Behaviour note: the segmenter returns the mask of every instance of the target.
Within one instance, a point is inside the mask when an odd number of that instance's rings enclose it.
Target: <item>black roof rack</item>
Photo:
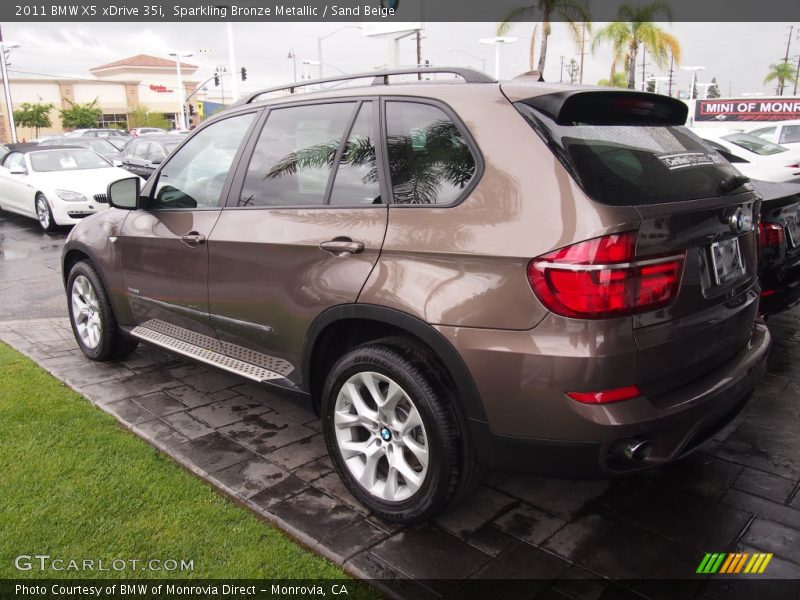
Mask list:
[[[297,88],[315,85],[361,79],[372,78],[372,85],[385,85],[389,83],[388,78],[392,76],[414,74],[434,74],[438,73],[453,74],[463,78],[465,83],[496,83],[495,79],[479,71],[470,68],[452,67],[411,67],[367,72],[295,82],[290,84],[263,89],[249,94],[238,101],[233,106],[251,103],[260,96],[279,91],[288,90],[292,95]]]

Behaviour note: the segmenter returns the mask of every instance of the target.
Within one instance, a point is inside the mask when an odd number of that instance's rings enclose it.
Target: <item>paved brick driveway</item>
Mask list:
[[[0,338],[25,354],[183,465],[321,553],[363,577],[395,580],[394,592],[416,599],[457,593],[461,581],[468,578],[528,578],[524,590],[531,598],[540,587],[549,598],[599,598],[612,591],[631,597],[676,597],[659,579],[684,578],[679,597],[716,598],[786,597],[786,581],[769,580],[754,594],[742,577],[693,576],[704,552],[774,552],[768,571],[771,578],[800,578],[800,310],[774,318],[769,324],[776,340],[768,373],[745,414],[690,458],[674,466],[616,482],[598,481],[575,482],[491,473],[470,499],[429,525],[400,529],[370,516],[344,489],[327,458],[317,417],[287,399],[240,379],[142,346],[132,357],[118,364],[94,364],[81,357],[65,318],[0,322]]]

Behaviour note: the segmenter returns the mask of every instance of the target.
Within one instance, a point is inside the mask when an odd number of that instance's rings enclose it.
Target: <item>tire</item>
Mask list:
[[[438,385],[439,379],[433,370],[388,339],[357,347],[341,358],[328,374],[322,395],[321,411],[326,445],[337,472],[353,496],[377,516],[387,521],[406,524],[428,520],[452,501],[463,486],[465,465],[455,414],[446,392]]]
[[[37,215],[37,219],[44,232],[49,233],[54,232],[58,227],[53,217],[52,211],[46,198],[43,194],[38,193],[35,198],[35,211]]]
[[[138,341],[124,334],[118,326],[102,282],[91,264],[87,261],[79,261],[70,269],[67,285],[68,308],[72,329],[76,340],[83,353],[90,359],[96,361],[106,361],[127,356],[137,348]]]

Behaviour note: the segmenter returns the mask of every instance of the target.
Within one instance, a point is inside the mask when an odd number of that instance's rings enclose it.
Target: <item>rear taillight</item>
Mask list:
[[[774,223],[767,223],[762,221],[759,225],[759,246],[764,247],[779,246],[783,244],[784,240],[784,230],[782,225]]]
[[[534,259],[528,265],[527,272],[529,283],[541,302],[551,311],[567,317],[596,319],[615,317],[657,309],[669,304],[677,297],[686,253],[667,256],[635,257],[636,231],[600,237],[575,244]]]
[[[637,386],[632,385],[621,387],[603,391],[593,392],[567,392],[567,396],[581,403],[594,404],[601,404],[628,400],[642,395]]]

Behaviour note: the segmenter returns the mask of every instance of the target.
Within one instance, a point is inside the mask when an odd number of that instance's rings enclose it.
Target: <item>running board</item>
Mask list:
[[[141,325],[130,330],[130,335],[171,352],[179,354],[238,375],[260,383],[280,379],[285,379],[284,375],[263,367],[233,358],[174,337]]]

